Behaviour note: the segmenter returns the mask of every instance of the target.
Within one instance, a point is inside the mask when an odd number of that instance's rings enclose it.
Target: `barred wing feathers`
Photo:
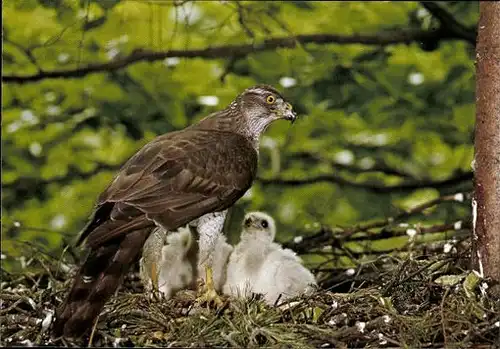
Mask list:
[[[81,336],[90,328],[106,302],[115,292],[132,263],[138,258],[145,241],[154,227],[158,225],[167,230],[174,230],[207,213],[225,210],[234,204],[250,187],[257,170],[257,153],[248,139],[236,133],[188,128],[182,131],[174,132],[158,137],[146,145],[127,161],[112,182],[99,197],[93,217],[80,236],[79,242],[85,241],[91,251],[77,274],[72,288],[66,300],[59,310],[54,329],[54,333],[75,337]]]

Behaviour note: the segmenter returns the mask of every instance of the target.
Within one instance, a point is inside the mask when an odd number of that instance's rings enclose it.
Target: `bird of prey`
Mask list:
[[[275,88],[265,85],[257,85],[244,91],[224,109],[209,115],[200,121],[184,129],[159,136],[142,148],[126,162],[109,185],[99,197],[91,219],[80,235],[77,245],[86,240],[89,253],[77,273],[68,295],[57,311],[53,331],[55,336],[79,337],[86,333],[95,321],[108,299],[114,294],[131,265],[137,261],[143,246],[151,231],[158,227],[171,232],[189,223],[196,227],[200,236],[200,243],[213,249],[218,233],[222,228],[227,210],[250,188],[257,171],[259,138],[272,121],[283,119],[293,121],[297,118],[292,107]],[[212,277],[207,267],[207,287]],[[212,287],[207,294],[215,292]]]
[[[148,292],[158,291],[165,299],[171,298],[176,291],[187,288],[192,288],[197,275],[203,275],[204,262],[210,258],[212,262],[210,266],[213,271],[213,286],[216,291],[221,291],[225,281],[227,264],[232,248],[226,241],[226,237],[222,234],[218,236],[213,252],[200,245],[200,258],[194,258],[198,248],[192,248],[198,245],[193,241],[197,237],[189,228],[179,228],[178,232],[169,233],[157,227],[151,234],[144,245],[142,256],[140,260],[140,274],[143,284]],[[212,257],[207,255],[213,253]],[[198,261],[198,265],[194,264]]]
[[[276,232],[275,223],[272,217],[262,212],[251,212],[246,215],[243,224],[243,228],[239,243],[235,246],[228,263],[226,284],[222,287],[225,294],[241,297],[249,297],[252,293],[263,294],[265,302],[270,305],[274,305],[278,299],[283,300],[303,294],[307,294],[313,291],[316,286],[316,282],[312,273],[302,265],[301,259],[291,249],[284,249],[278,244],[273,242]]]
[[[192,265],[190,255],[190,251],[197,252],[192,247],[196,245],[193,241],[193,237],[189,228],[181,227],[178,231],[169,233],[160,228],[156,228],[150,235],[144,244],[142,256],[140,260],[140,276],[146,290],[151,293],[158,291],[162,294],[165,299],[169,299],[177,291],[194,285],[195,277],[195,270]]]

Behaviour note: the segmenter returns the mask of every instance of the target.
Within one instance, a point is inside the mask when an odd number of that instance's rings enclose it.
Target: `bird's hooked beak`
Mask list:
[[[293,124],[296,120],[297,119],[297,115],[293,110],[293,108],[291,104],[280,99],[279,107],[278,108],[279,118],[283,119],[288,120]]]
[[[254,218],[250,216],[251,217],[246,218],[243,223],[244,227],[249,234],[253,236],[258,236],[262,235],[266,236],[265,232],[263,235],[263,227],[259,225],[259,220]]]
[[[257,228],[259,227],[255,227],[255,223],[256,223],[254,219],[250,216],[246,218],[245,217],[244,224],[243,222],[245,228],[249,229],[250,228]]]
[[[261,217],[252,215],[246,215],[242,225],[245,232],[244,234],[246,239],[257,240],[263,242],[271,242],[274,240],[275,234],[274,222],[273,222],[272,218]]]

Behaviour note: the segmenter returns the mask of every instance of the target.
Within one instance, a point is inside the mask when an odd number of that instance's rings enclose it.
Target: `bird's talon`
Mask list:
[[[201,306],[205,305],[208,307],[213,307],[220,308],[222,307],[224,303],[220,297],[214,289],[210,290],[206,289],[200,296],[198,296],[195,302],[196,305],[201,307]]]
[[[206,282],[203,282],[203,280],[198,280],[198,289],[199,291],[198,296],[195,302],[196,305],[201,306],[205,304],[209,307],[213,305],[217,308],[221,308],[224,303],[221,298],[217,293],[214,286],[213,279],[212,270],[209,266],[205,268],[206,274]]]

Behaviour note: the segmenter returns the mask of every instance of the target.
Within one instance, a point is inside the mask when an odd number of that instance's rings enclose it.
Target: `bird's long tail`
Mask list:
[[[130,267],[138,258],[145,241],[151,232],[151,228],[143,228],[129,232],[121,238],[112,240],[92,250],[79,270],[76,276],[71,289],[65,301],[57,311],[53,332],[57,336],[61,336],[77,338],[85,334],[92,326],[107,301],[116,291]]]

